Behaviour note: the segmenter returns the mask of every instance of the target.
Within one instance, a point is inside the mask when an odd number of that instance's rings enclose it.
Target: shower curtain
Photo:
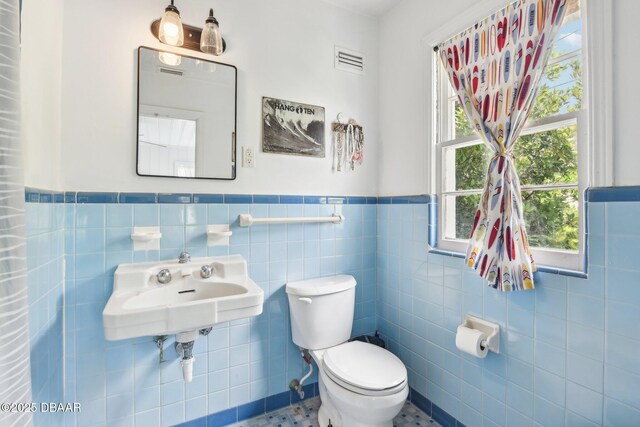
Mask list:
[[[23,172],[20,151],[20,103],[19,80],[20,48],[20,9],[19,0],[0,0],[0,405],[0,426],[32,426],[32,416],[29,410],[18,406],[19,403],[27,403],[31,401],[30,355],[29,342],[26,249]],[[17,404],[13,407],[7,407],[6,404]]]

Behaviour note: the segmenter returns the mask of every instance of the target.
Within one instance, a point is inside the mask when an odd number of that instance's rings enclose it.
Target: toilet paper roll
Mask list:
[[[482,344],[487,338],[486,334],[478,330],[469,328],[461,325],[457,327],[456,340],[456,347],[460,350],[477,357],[481,358],[485,358],[488,352],[488,346]]]

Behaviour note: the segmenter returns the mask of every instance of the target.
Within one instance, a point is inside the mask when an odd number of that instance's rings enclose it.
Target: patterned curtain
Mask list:
[[[0,403],[25,403],[31,401],[30,359],[28,324],[28,313],[26,253],[25,236],[23,171],[20,153],[20,116],[19,67],[20,57],[19,0],[0,0],[0,181]],[[32,415],[27,411],[12,411],[1,410],[0,415],[0,426],[32,426]]]
[[[524,222],[519,180],[512,153],[514,145],[525,123],[536,96],[552,47],[552,43],[563,19],[566,0],[520,0],[514,2],[439,46],[440,56],[464,112],[477,133],[495,154],[489,164],[484,190],[474,219],[466,257],[467,265],[479,272],[480,276],[488,280],[489,285],[502,291],[534,289],[533,274],[536,267],[529,248]]]

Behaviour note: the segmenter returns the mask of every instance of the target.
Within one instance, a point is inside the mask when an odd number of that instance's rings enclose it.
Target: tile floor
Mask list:
[[[319,427],[317,419],[317,412],[320,405],[320,400],[318,396],[295,405],[277,410],[255,418],[244,421],[234,425],[236,427]],[[421,427],[440,427],[437,423],[414,405],[409,402],[407,402],[400,413],[394,420],[394,427],[416,426]]]

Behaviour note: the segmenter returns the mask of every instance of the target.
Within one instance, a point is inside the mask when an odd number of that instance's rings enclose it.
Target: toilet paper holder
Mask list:
[[[478,330],[482,332],[487,336],[486,344],[491,352],[500,353],[500,337],[499,333],[500,329],[500,325],[479,318],[468,314],[466,314],[462,326],[472,329]]]

